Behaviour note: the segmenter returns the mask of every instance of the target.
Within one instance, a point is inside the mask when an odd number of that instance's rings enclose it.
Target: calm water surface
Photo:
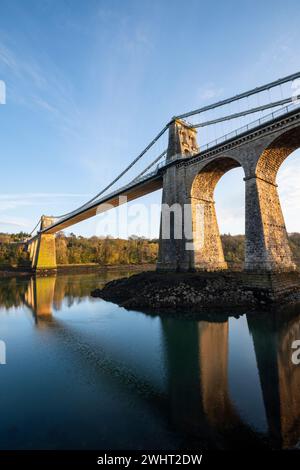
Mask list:
[[[290,311],[255,315],[246,313],[238,318],[231,317],[227,320],[216,317],[200,320],[159,317],[126,310],[108,302],[90,297],[90,291],[113,277],[122,276],[125,273],[71,275],[43,278],[13,278],[0,280],[0,339],[6,342],[8,364],[0,366],[0,449],[149,449],[271,447],[293,447],[300,441],[300,365],[293,365],[291,343],[300,338],[300,308],[295,307]]]

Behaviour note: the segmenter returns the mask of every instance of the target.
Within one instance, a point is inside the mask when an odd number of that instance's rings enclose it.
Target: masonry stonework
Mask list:
[[[39,233],[33,240],[30,244],[28,249],[31,262],[31,265],[34,270],[52,270],[57,268],[56,255],[55,234]],[[41,219],[40,231],[47,227],[51,225],[54,221],[53,217],[42,216]]]
[[[287,233],[281,208],[276,185],[256,177],[246,180],[246,228],[245,251],[245,269],[250,270],[279,271],[288,271],[295,270],[296,266],[293,261],[291,251],[289,246]]]
[[[182,208],[186,204],[190,204],[190,215],[193,232],[192,239],[184,235],[185,231],[183,226],[183,236],[181,240],[171,237],[167,240],[160,238],[158,270],[206,270],[210,271],[226,269],[213,198],[215,188],[220,178],[234,167],[242,167],[245,179],[245,270],[250,271],[271,272],[292,271],[296,268],[289,245],[287,233],[279,199],[276,182],[277,173],[283,161],[296,149],[300,146],[300,130],[299,119],[294,116],[271,124],[263,130],[254,130],[252,135],[242,136],[210,152],[194,153],[190,151],[189,155],[178,163],[166,169],[164,173],[163,190],[163,204],[179,204]],[[170,126],[168,156],[169,160],[179,152],[184,156],[181,130],[187,125],[175,120]],[[197,205],[202,207],[202,220],[197,220],[199,213],[196,209]],[[194,250],[186,250],[187,242],[194,242]],[[193,141],[194,151],[199,146]]]
[[[187,125],[184,121],[178,120],[174,120],[169,127],[169,138],[167,154],[167,158],[168,160],[172,159],[177,156],[180,157],[189,157],[198,153],[199,153],[199,148],[197,142],[197,130]]]
[[[191,268],[198,270],[202,270],[213,271],[226,269],[227,267],[224,257],[215,208],[214,195],[215,188],[219,180],[226,172],[235,167],[240,166],[238,162],[229,158],[222,158],[207,164],[195,177],[189,190],[192,209],[192,221],[193,231],[194,251],[192,254],[192,263]]]

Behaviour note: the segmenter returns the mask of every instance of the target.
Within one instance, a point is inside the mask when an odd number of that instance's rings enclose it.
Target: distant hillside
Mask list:
[[[98,263],[102,265],[111,265],[142,264],[155,263],[157,258],[158,248],[158,241],[135,237],[131,237],[127,240],[108,237],[102,238],[94,236],[89,238],[73,235],[65,236],[60,233],[56,236],[57,259],[58,264]],[[0,233],[0,265],[19,265],[28,262],[28,254],[24,251],[23,247],[11,243],[22,239],[27,235],[23,233],[11,234]],[[221,236],[225,258],[230,267],[242,267],[244,256],[244,245],[245,239],[244,235],[233,235],[225,234]],[[295,260],[300,268],[300,233],[291,233],[289,236],[289,241]]]
[[[227,262],[229,266],[242,266],[244,258],[245,235],[234,235],[226,234],[221,236],[224,251],[224,255]],[[289,233],[289,243],[296,263],[300,268],[300,233]]]

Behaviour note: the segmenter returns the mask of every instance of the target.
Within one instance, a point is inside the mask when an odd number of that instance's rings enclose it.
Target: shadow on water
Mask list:
[[[159,319],[163,347],[162,358],[166,373],[166,382],[164,390],[132,371],[123,358],[106,351],[105,346],[95,348],[86,331],[80,331],[57,315],[65,302],[70,306],[87,298],[96,304],[101,301],[89,298],[91,289],[119,275],[112,272],[100,280],[93,275],[78,276],[70,275],[54,277],[32,277],[20,280],[12,278],[0,284],[0,306],[7,309],[25,304],[31,310],[37,329],[43,330],[48,329],[51,335],[55,335],[83,367],[91,370],[93,377],[99,378],[99,387],[104,379],[109,386],[117,382],[121,386],[126,388],[160,419],[167,422],[170,430],[181,436],[181,446],[192,448],[201,445],[207,448],[267,447],[276,448],[291,448],[300,441],[300,365],[294,365],[291,359],[293,341],[300,339],[300,311],[298,306],[282,312],[249,313],[244,315],[244,322],[253,353],[255,372],[258,378],[254,395],[260,396],[266,421],[266,432],[255,425],[255,418],[247,414],[239,402],[240,392],[236,383],[247,378],[249,363],[239,364],[239,348],[233,349],[234,340],[231,336],[240,334],[238,329],[232,333],[235,327],[229,317],[223,321],[194,320],[168,317]],[[234,364],[230,366],[230,359],[234,354]],[[234,377],[230,383],[229,368]],[[255,400],[252,394],[247,400]]]

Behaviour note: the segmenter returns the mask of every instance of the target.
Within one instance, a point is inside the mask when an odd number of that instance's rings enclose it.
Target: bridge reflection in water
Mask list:
[[[264,437],[247,418],[247,414],[234,398],[235,393],[229,383],[230,343],[229,339],[231,320],[226,319],[217,321],[207,320],[200,321],[165,318],[161,318],[167,381],[166,393],[155,389],[155,385],[148,384],[148,392],[143,398],[156,408],[156,412],[167,416],[177,431],[193,437],[196,442],[205,440],[209,446],[217,442],[220,447],[253,446],[271,445],[276,448],[294,447],[298,442],[300,434],[300,366],[292,364],[292,342],[300,338],[300,311],[296,307],[288,312],[246,314],[247,322],[254,349],[257,371],[259,378],[258,386],[255,392],[263,404],[268,432]],[[81,284],[79,278],[76,286],[68,276],[58,276],[29,278],[25,292],[21,294],[25,303],[32,311],[37,328],[50,328],[54,335],[62,327],[65,333],[76,339],[77,332],[52,312],[60,309],[65,298],[70,302],[89,296],[90,290],[89,284]],[[130,385],[133,392],[143,395],[144,386],[142,378],[134,377]],[[89,354],[84,358],[86,367],[93,367],[94,355]],[[118,358],[112,358],[107,373],[117,364]],[[245,378],[248,371],[245,363]]]
[[[56,278],[51,276],[52,277],[41,277],[33,278],[33,277],[29,280],[27,292],[25,294],[25,301],[26,305],[30,307],[35,316],[36,322],[42,317],[52,317],[52,308],[54,300]],[[62,297],[62,300],[64,296],[64,292],[62,291]]]

